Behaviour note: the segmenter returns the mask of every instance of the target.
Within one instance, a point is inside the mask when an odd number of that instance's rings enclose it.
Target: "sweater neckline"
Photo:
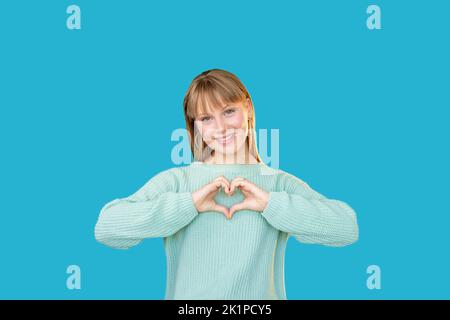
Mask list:
[[[269,168],[265,163],[261,162],[250,164],[243,164],[239,163],[231,164],[216,164],[206,163],[199,161],[195,161],[190,164],[198,168],[202,168],[209,171],[214,172],[240,173],[260,172],[263,169]]]

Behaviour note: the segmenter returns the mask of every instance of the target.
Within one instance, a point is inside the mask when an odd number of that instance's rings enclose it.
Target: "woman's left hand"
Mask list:
[[[235,177],[230,184],[230,191],[228,192],[228,196],[231,196],[236,188],[239,188],[245,197],[243,201],[233,205],[230,209],[228,219],[231,219],[233,215],[236,211],[243,210],[247,209],[248,210],[260,211],[261,212],[265,209],[268,203],[269,199],[269,193],[266,191],[261,189],[253,183],[249,181],[242,177]]]

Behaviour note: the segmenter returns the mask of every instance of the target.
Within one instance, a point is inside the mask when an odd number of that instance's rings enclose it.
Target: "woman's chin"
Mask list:
[[[235,154],[240,148],[240,146],[236,146],[235,142],[230,144],[222,145],[216,145],[214,149],[219,153],[228,155],[231,154]]]

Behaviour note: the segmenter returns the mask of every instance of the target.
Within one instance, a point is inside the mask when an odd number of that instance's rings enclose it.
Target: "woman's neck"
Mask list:
[[[245,154],[240,156],[235,154],[233,155],[229,155],[217,154],[216,155],[214,151],[214,155],[211,156],[206,158],[203,162],[209,164],[257,164],[258,162],[255,157],[251,154],[250,154],[246,157],[245,158]]]

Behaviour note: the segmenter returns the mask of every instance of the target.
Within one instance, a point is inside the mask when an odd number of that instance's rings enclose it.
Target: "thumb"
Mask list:
[[[229,209],[221,205],[215,204],[213,210],[213,211],[217,211],[222,213],[228,218],[229,213]]]
[[[229,218],[231,219],[234,213],[237,211],[245,209],[245,203],[243,202],[239,202],[241,203],[238,203],[232,206],[229,211]]]

